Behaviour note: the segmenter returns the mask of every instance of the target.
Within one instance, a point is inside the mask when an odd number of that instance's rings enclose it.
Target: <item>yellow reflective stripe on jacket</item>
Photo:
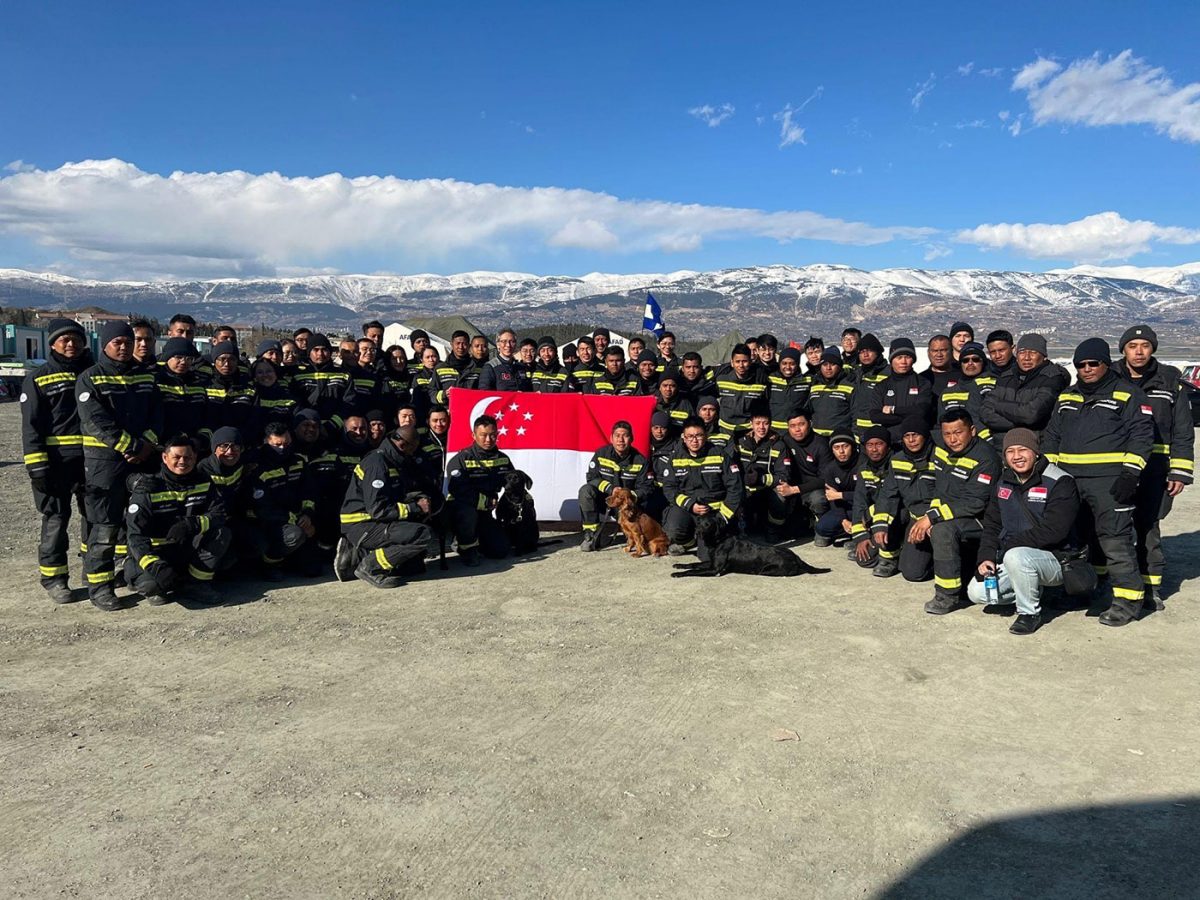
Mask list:
[[[357,513],[344,513],[340,514],[340,520],[342,524],[353,524],[371,520],[370,514],[365,512],[359,512]]]
[[[1125,464],[1139,469],[1144,468],[1146,461],[1134,453],[1118,452],[1071,453],[1059,452],[1055,455],[1055,462],[1077,465],[1092,465]]]
[[[34,377],[34,381],[37,386],[44,387],[51,384],[65,382],[72,382],[77,378],[77,374],[70,372],[56,372]]]
[[[1194,472],[1194,461],[1190,459],[1178,458],[1171,458],[1169,461],[1169,468],[1175,470],[1182,472]]]
[[[44,440],[45,445],[50,446],[83,446],[85,440],[83,435],[49,435]]]
[[[96,375],[92,377],[92,382],[97,385],[107,384],[130,385],[155,382],[155,378],[153,374],[138,374],[134,375]]]
[[[24,464],[29,465],[33,465],[49,461],[49,454],[45,452],[35,452],[24,455]]]

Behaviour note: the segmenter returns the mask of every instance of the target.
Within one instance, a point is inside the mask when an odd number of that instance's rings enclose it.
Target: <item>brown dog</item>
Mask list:
[[[627,539],[625,551],[637,557],[648,555],[659,557],[666,556],[668,552],[668,540],[661,526],[649,515],[639,510],[632,494],[628,489],[616,488],[606,500],[607,506],[618,511],[617,520]]]

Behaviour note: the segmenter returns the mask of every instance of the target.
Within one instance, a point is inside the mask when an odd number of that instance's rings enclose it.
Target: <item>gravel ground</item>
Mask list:
[[[785,581],[730,576],[718,581],[670,581],[668,560],[633,560],[614,550],[585,556],[567,542],[534,559],[465,573],[460,567],[389,593],[334,581],[231,586],[227,606],[203,610],[143,606],[107,615],[84,603],[54,608],[36,585],[36,522],[20,457],[17,409],[0,407],[0,543],[9,572],[0,589],[0,897],[159,897],[645,896],[1200,897],[1194,858],[1200,827],[1197,671],[1200,493],[1189,489],[1168,523],[1168,609],[1121,630],[1099,627],[1093,610],[1062,613],[1030,639],[1009,636],[1006,619],[969,609],[938,619],[920,611],[931,588],[870,578],[832,550],[801,549],[806,559],[835,572]]]

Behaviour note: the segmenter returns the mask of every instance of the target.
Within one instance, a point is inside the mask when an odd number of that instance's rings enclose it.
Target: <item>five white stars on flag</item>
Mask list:
[[[509,405],[508,410],[514,413],[519,412],[519,403],[513,402]],[[506,436],[509,432],[508,426],[501,426],[497,432],[499,436]],[[527,430],[524,426],[520,426],[515,429],[516,436],[524,436]],[[522,414],[523,420],[529,423],[533,418],[533,414],[527,411]],[[505,415],[505,411],[498,411],[494,417],[499,421],[503,421]]]

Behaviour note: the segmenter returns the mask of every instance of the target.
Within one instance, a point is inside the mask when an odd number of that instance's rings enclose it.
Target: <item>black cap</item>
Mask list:
[[[923,435],[927,440],[931,435],[931,429],[929,424],[924,417],[916,415],[911,415],[904,418],[899,425],[899,432],[902,436],[909,433],[917,433]]]
[[[643,349],[636,360],[639,365],[644,362],[649,362],[657,364],[658,360],[658,357],[655,353],[648,349]]]
[[[697,411],[706,406],[710,406],[719,409],[719,403],[715,398],[709,397],[703,397],[697,404]]]
[[[387,416],[382,410],[376,409],[372,409],[366,413],[365,417],[368,422],[373,421],[387,421]]]
[[[409,342],[412,343],[419,339],[429,340],[429,335],[424,329],[415,329],[410,335]]]
[[[1081,362],[1089,360],[1099,361],[1111,366],[1111,352],[1109,344],[1101,338],[1094,337],[1085,340],[1078,345],[1073,355],[1073,364],[1077,367]]]
[[[48,340],[51,345],[60,337],[66,334],[74,333],[86,338],[86,333],[80,324],[74,320],[67,318],[53,318],[48,325]]]
[[[982,344],[974,341],[971,341],[964,345],[960,352],[960,360],[965,357],[971,355],[976,356],[986,362],[988,358],[986,350]]]
[[[163,360],[168,360],[176,356],[195,357],[199,355],[197,349],[191,340],[180,337],[176,337],[165,340],[160,358]]]
[[[890,345],[889,352],[889,359],[892,359],[899,355],[907,355],[911,357],[915,360],[916,356],[915,348],[911,339],[904,337],[893,339]]]
[[[263,354],[272,350],[282,353],[282,347],[279,341],[267,339],[269,340],[264,340],[257,346],[256,356],[262,356]]]
[[[314,333],[310,335],[308,343],[308,350],[310,351],[316,348],[323,347],[327,349],[331,349],[331,343],[328,337],[323,333]]]
[[[577,345],[574,343],[569,343],[562,348],[562,354],[564,357],[569,356],[577,356],[578,352]]]
[[[842,366],[843,362],[840,348],[831,346],[823,350],[820,363],[835,363]]]
[[[959,321],[954,323],[950,328],[949,335],[952,339],[957,334],[961,332],[967,332],[973,341],[975,334],[973,327],[967,323]]]
[[[664,411],[657,411],[652,414],[651,426],[670,427],[671,425],[671,419],[668,413]]]
[[[1154,330],[1147,325],[1135,325],[1126,330],[1121,337],[1119,344],[1119,350],[1123,353],[1126,344],[1133,340],[1145,340],[1150,342],[1153,352],[1157,352],[1158,348],[1158,339]]]
[[[215,361],[219,356],[228,354],[237,357],[238,355],[238,350],[235,344],[229,341],[222,341],[212,347],[211,354],[211,359]]]
[[[885,426],[876,424],[869,427],[863,432],[862,439],[862,444],[865,446],[868,441],[876,438],[881,440],[890,447],[891,443],[891,435],[889,431]]]
[[[303,421],[309,421],[320,422],[320,416],[316,410],[309,408],[297,409],[293,416],[293,423],[298,424]]]
[[[881,356],[884,354],[884,349],[878,337],[872,333],[867,333],[860,338],[857,349],[860,353],[863,349],[872,350]]]
[[[794,347],[789,346],[780,352],[780,360],[789,359],[799,364],[802,358],[801,351]]]
[[[611,338],[610,330],[606,327],[601,326],[594,329],[592,333],[593,338],[597,336],[603,336],[606,338]]]
[[[1017,351],[1026,350],[1032,350],[1039,353],[1044,356],[1048,356],[1048,347],[1045,337],[1037,333],[1029,333],[1021,336],[1016,346]]]
[[[134,333],[132,327],[128,322],[120,321],[110,321],[103,325],[99,334],[101,348],[104,347],[113,340],[121,337],[125,337],[131,341],[134,339]]]
[[[541,337],[537,340],[537,347],[539,350],[544,346],[546,346],[557,349],[557,346],[554,340],[551,336],[546,335]]]
[[[830,447],[837,443],[848,443],[852,445],[856,444],[855,438],[849,432],[843,431],[836,431],[827,439]]]
[[[212,447],[216,447],[226,443],[232,443],[241,446],[245,446],[244,438],[241,432],[238,428],[231,426],[222,426],[214,431],[211,436],[210,443]]]

